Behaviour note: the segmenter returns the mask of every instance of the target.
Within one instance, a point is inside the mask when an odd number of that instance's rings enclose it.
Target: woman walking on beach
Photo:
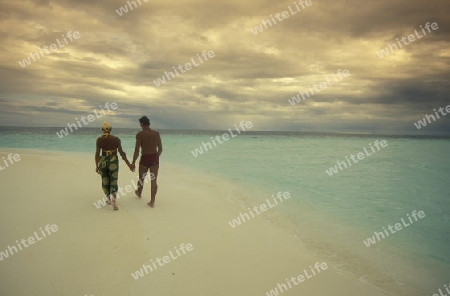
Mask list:
[[[114,210],[118,210],[116,202],[116,193],[118,190],[118,181],[119,163],[117,155],[117,150],[122,158],[130,169],[131,170],[130,164],[126,156],[126,154],[122,149],[121,142],[119,138],[110,134],[112,129],[111,125],[105,121],[102,125],[102,129],[103,135],[97,138],[96,145],[95,161],[96,163],[96,172],[102,175],[102,188],[108,200],[107,203],[112,205]]]

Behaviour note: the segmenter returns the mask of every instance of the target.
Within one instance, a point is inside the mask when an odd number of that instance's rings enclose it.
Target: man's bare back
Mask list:
[[[140,132],[136,135],[136,139],[141,149],[141,154],[154,154],[158,153],[159,156],[161,154],[159,153],[158,152],[158,147],[161,147],[161,139],[159,134],[160,133],[149,128]]]

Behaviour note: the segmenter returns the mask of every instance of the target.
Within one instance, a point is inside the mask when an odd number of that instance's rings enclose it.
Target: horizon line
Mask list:
[[[354,131],[356,132],[348,131],[322,131],[300,130],[249,130],[245,133],[270,132],[276,132],[280,133],[284,132],[297,133],[325,134],[353,135],[370,136],[403,136],[422,137],[426,136],[443,137],[450,137],[450,132],[443,132],[439,133],[435,132],[415,134],[412,132],[407,132],[407,131],[391,133],[381,132],[366,132]],[[227,129],[223,130],[217,129],[199,129],[193,128],[189,129],[177,128],[161,128],[157,130],[166,131],[213,131],[220,132],[227,131]],[[0,125],[0,128],[49,128],[62,129],[66,127],[46,126],[30,126]],[[125,129],[135,129],[140,130],[140,127],[114,127],[112,128],[118,130]],[[88,126],[78,129],[101,129],[97,127],[86,127]]]

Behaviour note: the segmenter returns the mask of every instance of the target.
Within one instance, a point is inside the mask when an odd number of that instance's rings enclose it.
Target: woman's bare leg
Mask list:
[[[114,210],[118,210],[118,208],[116,202],[116,193],[112,193],[114,194],[111,194],[111,203],[113,207]]]

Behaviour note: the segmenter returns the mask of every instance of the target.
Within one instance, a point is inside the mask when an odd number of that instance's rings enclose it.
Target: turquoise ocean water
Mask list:
[[[279,191],[288,191],[293,197],[260,216],[269,222],[277,224],[298,237],[302,243],[338,271],[365,283],[374,285],[395,295],[431,295],[450,281],[450,197],[450,138],[437,137],[384,136],[287,132],[249,132],[240,135],[195,158],[190,152],[213,136],[224,134],[219,131],[193,131],[171,130],[161,132],[164,148],[162,166],[165,161],[196,169],[232,180],[237,185],[233,188],[224,188],[231,199],[237,200],[246,206],[260,205]],[[55,134],[60,128],[40,128],[0,127],[0,148],[21,148],[75,152],[94,153],[96,137],[100,134],[98,129],[83,128],[61,139]],[[330,177],[325,171],[346,157],[361,151],[377,140],[387,140],[387,147]],[[364,246],[363,240],[373,236],[375,231],[382,232],[382,227],[399,223],[415,210],[425,212],[426,217],[369,247]],[[113,133],[121,138],[123,146],[129,156],[133,153],[135,135],[139,129],[114,129]]]

